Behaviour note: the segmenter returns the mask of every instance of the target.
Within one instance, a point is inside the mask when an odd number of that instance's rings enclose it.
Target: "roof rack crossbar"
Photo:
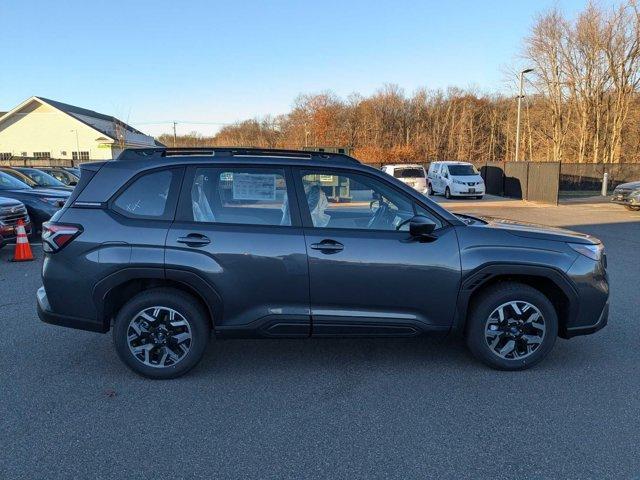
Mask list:
[[[337,153],[302,150],[278,149],[243,147],[182,147],[178,148],[170,147],[156,147],[154,148],[137,148],[125,149],[117,158],[118,161],[139,159],[142,157],[161,157],[184,156],[204,156],[206,155],[224,157],[230,156],[245,157],[262,157],[301,159],[322,159],[342,161],[350,163],[360,163],[358,160],[345,154]]]

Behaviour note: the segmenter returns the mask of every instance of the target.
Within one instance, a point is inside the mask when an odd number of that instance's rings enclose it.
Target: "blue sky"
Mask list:
[[[506,92],[512,87],[505,80],[505,70],[518,62],[519,48],[537,14],[555,5],[571,16],[584,7],[587,0],[558,0],[360,1],[284,1],[174,1],[156,0],[68,1],[2,0],[0,7],[1,43],[0,110],[7,110],[34,94],[114,115],[153,135],[169,131],[172,125],[151,122],[179,121],[179,133],[194,130],[209,135],[222,123],[288,111],[298,94],[331,90],[344,97],[353,91],[368,95],[386,83],[396,83],[410,93],[418,87],[443,88],[451,85]]]

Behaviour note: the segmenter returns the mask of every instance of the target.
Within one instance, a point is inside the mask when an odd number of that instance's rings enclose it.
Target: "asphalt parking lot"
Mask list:
[[[203,362],[187,376],[171,381],[149,381],[134,375],[117,358],[110,337],[41,324],[35,313],[35,292],[40,284],[41,247],[33,247],[39,259],[27,264],[9,263],[11,249],[0,250],[0,478],[294,478],[640,478],[640,340],[638,277],[640,270],[640,214],[609,204],[577,203],[553,207],[487,198],[482,201],[445,202],[455,211],[486,214],[573,228],[602,238],[607,249],[612,294],[610,324],[596,335],[559,341],[546,361],[530,371],[512,373],[491,371],[472,359],[458,339],[237,340],[212,341]]]

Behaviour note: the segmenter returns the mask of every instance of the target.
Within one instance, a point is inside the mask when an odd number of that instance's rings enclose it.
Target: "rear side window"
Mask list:
[[[134,181],[121,193],[117,197],[113,203],[112,208],[126,216],[132,217],[166,219],[171,215],[168,211],[169,202],[168,201],[171,186],[177,173],[177,170],[162,170],[146,174],[139,177]]]
[[[203,167],[196,168],[192,184],[184,194],[189,194],[188,207],[184,210],[188,220],[206,223],[284,226],[292,225],[284,170],[277,168]]]

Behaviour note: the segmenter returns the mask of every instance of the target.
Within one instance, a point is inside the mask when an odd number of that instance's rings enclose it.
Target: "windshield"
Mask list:
[[[15,178],[3,172],[0,172],[0,190],[19,189],[29,189],[30,187],[26,184]]]
[[[51,187],[64,187],[65,185],[61,182],[55,178],[48,174],[42,171],[35,169],[26,168],[19,170],[33,180],[38,186]]]
[[[402,168],[394,170],[394,177],[399,178],[424,178],[425,176],[424,170],[421,168],[413,167],[411,168]]]
[[[449,173],[453,176],[478,175],[479,174],[478,170],[473,165],[465,164],[459,165],[449,165],[448,167]]]

